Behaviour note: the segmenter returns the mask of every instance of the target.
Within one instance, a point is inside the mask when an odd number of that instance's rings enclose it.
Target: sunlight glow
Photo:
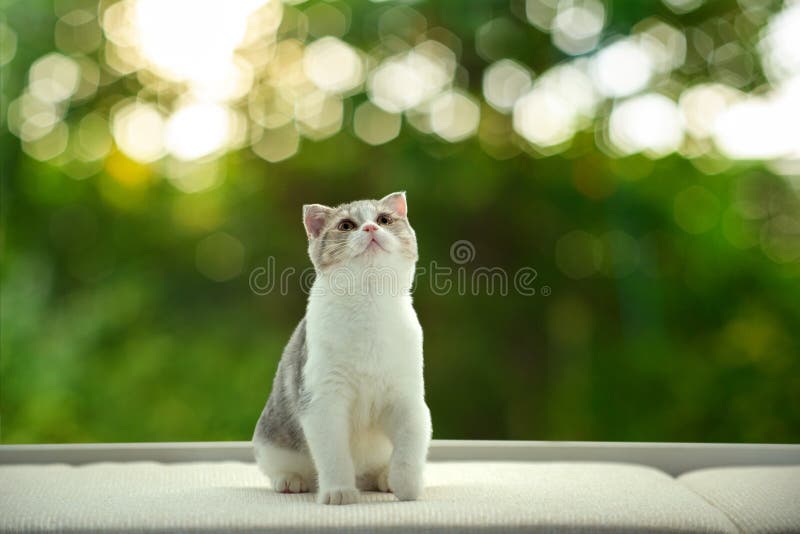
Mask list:
[[[229,140],[231,128],[228,109],[218,105],[209,103],[191,103],[180,108],[171,115],[166,124],[165,137],[165,145],[170,154],[181,160],[195,160],[223,149]]]
[[[68,128],[64,122],[58,122],[48,133],[31,141],[22,141],[22,150],[31,157],[41,161],[46,161],[57,157],[65,151],[68,145],[69,132]]]
[[[696,9],[701,6],[704,2],[704,0],[662,0],[672,11],[678,14],[683,14],[688,13]]]
[[[431,104],[430,119],[433,132],[443,139],[449,142],[458,142],[475,134],[479,126],[480,114],[480,107],[471,96],[460,91],[448,91],[436,98]]]
[[[779,81],[800,74],[800,2],[794,2],[790,4],[787,1],[787,6],[770,20],[759,45],[762,55],[765,71],[772,80]]]
[[[9,63],[16,55],[18,42],[17,33],[3,21],[0,21],[0,66],[3,66]]]
[[[603,94],[610,97],[622,97],[634,94],[645,88],[651,79],[653,68],[652,59],[634,39],[627,39],[618,41],[601,50],[593,59],[591,71],[598,90]]]
[[[605,23],[605,6],[598,0],[561,0],[558,5],[557,13],[552,22],[552,36],[553,44],[567,54],[574,55],[585,53],[595,48],[599,42],[601,33]]]
[[[512,60],[504,59],[492,64],[484,71],[483,80],[483,93],[488,103],[498,111],[507,112],[511,111],[517,99],[529,90],[532,84],[532,75],[526,67]]]
[[[36,60],[30,68],[29,73],[29,91],[42,101],[57,103],[69,99],[78,89],[81,77],[81,71],[77,62],[73,59],[58,53],[51,53]]]
[[[526,0],[525,5],[525,14],[528,21],[532,25],[542,31],[547,32],[551,30],[553,22],[557,14],[559,0]]]
[[[548,147],[561,144],[571,139],[575,132],[576,115],[572,106],[557,93],[537,85],[534,89],[518,100],[514,108],[513,119],[513,129],[532,144],[541,147]]]
[[[136,0],[134,12],[135,37],[138,48],[142,56],[149,64],[150,68],[162,77],[175,81],[186,81],[200,91],[210,85],[216,85],[220,79],[228,77],[234,63],[234,52],[246,35],[248,16],[263,3],[259,1],[221,2],[198,2],[190,0],[172,0],[165,2],[158,0]],[[217,95],[223,99],[231,95],[223,94]]]
[[[310,44],[305,50],[303,64],[306,75],[318,88],[331,93],[343,93],[353,90],[363,82],[364,72],[362,61],[357,52],[351,47],[339,39],[331,37],[325,37]]]
[[[344,115],[343,105],[340,97],[328,95],[321,91],[315,91],[297,101],[295,115],[300,132],[306,138],[318,141],[329,137],[339,132],[342,128]]]
[[[298,153],[301,137],[318,141],[335,135],[346,128],[365,144],[380,145],[398,137],[404,124],[444,142],[458,142],[480,132],[481,145],[494,155],[527,152],[547,156],[566,149],[577,132],[599,131],[598,145],[621,154],[643,153],[655,159],[677,151],[705,172],[715,172],[703,161],[764,160],[773,171],[790,177],[800,173],[800,0],[789,0],[773,9],[742,0],[736,21],[719,19],[719,28],[687,25],[658,11],[631,22],[628,36],[615,36],[605,30],[612,6],[605,0],[523,0],[513,5],[512,14],[545,32],[560,51],[575,57],[536,72],[513,51],[525,34],[513,18],[499,15],[480,27],[474,45],[487,64],[480,79],[483,102],[466,89],[475,87],[474,73],[458,63],[465,43],[447,28],[432,26],[422,12],[407,6],[390,6],[376,18],[378,40],[365,50],[345,41],[353,16],[348,6],[275,0],[122,0],[100,3],[97,10],[56,6],[55,43],[59,50],[35,59],[27,71],[27,83],[15,97],[7,97],[6,126],[36,154],[48,156],[68,138],[67,156],[58,161],[95,162],[119,150],[138,163],[152,163],[167,155],[183,162],[208,163],[208,159],[248,146],[262,159],[277,162]],[[16,58],[18,32],[0,20],[0,65]],[[78,107],[118,83],[126,96],[93,113]],[[666,7],[678,14],[695,10],[704,0],[662,0]],[[699,73],[709,80],[689,88],[687,81]],[[47,136],[51,143],[39,150],[32,143]],[[749,33],[751,47],[735,35]]]
[[[800,84],[796,84],[796,88],[763,97],[751,97],[732,105],[720,114],[715,122],[714,140],[719,150],[726,156],[733,159],[772,159],[790,155],[800,151],[800,90]]]
[[[410,109],[429,100],[438,94],[450,84],[454,74],[455,60],[451,51],[439,43],[429,41],[421,44],[406,54],[389,58],[380,65],[372,72],[368,81],[368,93],[371,101],[386,111],[396,113]]]
[[[569,107],[576,116],[576,121],[580,123],[581,127],[589,122],[595,115],[597,107],[600,101],[600,97],[595,90],[591,80],[582,67],[584,62],[576,61],[570,63],[559,65],[548,70],[537,80],[537,85],[559,96]]]
[[[51,132],[61,118],[62,114],[58,106],[50,102],[41,100],[29,92],[25,92],[9,104],[7,110],[7,123],[9,130],[23,141],[33,141]]]
[[[164,120],[162,115],[154,105],[136,102],[130,102],[112,111],[112,134],[119,149],[132,159],[141,163],[148,163],[161,158],[164,154]]]
[[[679,111],[676,105],[671,99],[659,94],[646,94],[626,100],[614,106],[609,121],[609,139],[615,148],[625,155],[641,152],[650,157],[659,158],[677,150],[683,141],[683,128]]]
[[[264,130],[260,135],[259,139],[252,145],[252,149],[255,154],[267,161],[273,163],[285,160],[293,156],[298,152],[300,143],[300,136],[293,124],[289,124],[279,128]]]
[[[686,39],[682,31],[656,18],[648,18],[636,25],[635,29],[638,42],[643,51],[649,56],[654,70],[658,72],[668,72],[683,65],[685,61],[687,48]]]
[[[579,68],[573,64],[563,64],[546,71],[535,83],[533,89],[517,101],[513,113],[513,129],[529,142],[540,148],[557,147],[564,144],[572,138],[576,131],[588,125],[594,116],[599,99],[588,76]]]
[[[397,114],[389,113],[376,106],[370,102],[365,102],[356,109],[354,116],[354,131],[357,136],[365,142],[371,145],[379,145],[390,141],[398,136],[400,132],[402,122],[401,115]]]
[[[736,101],[742,98],[741,93],[725,85],[713,83],[696,85],[685,90],[680,96],[679,105],[681,113],[687,132],[697,139],[704,139],[709,137],[714,133],[715,123],[720,114]]]

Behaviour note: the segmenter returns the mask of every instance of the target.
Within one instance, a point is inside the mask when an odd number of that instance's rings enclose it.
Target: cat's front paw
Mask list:
[[[389,472],[388,479],[388,486],[398,499],[402,501],[417,500],[422,494],[424,483],[422,470],[412,468],[407,466],[401,467],[392,466]]]
[[[358,501],[359,491],[355,488],[331,488],[327,489],[321,489],[318,494],[317,500],[320,504],[341,505],[352,504]]]

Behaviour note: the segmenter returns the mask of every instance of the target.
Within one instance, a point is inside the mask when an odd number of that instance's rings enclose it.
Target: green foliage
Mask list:
[[[420,267],[436,263],[470,275],[478,267],[500,267],[512,274],[524,266],[536,269],[535,295],[437,292],[424,273],[418,280],[414,299],[425,333],[426,387],[436,438],[670,441],[791,442],[800,440],[800,269],[796,261],[780,263],[758,245],[764,222],[735,210],[744,199],[763,204],[797,197],[784,181],[754,164],[731,164],[717,174],[705,174],[681,156],[612,158],[595,146],[591,133],[579,134],[568,151],[541,159],[523,153],[502,161],[485,154],[476,138],[450,145],[404,127],[398,139],[376,148],[358,141],[349,127],[322,142],[303,141],[298,155],[280,163],[266,163],[244,148],[219,159],[222,183],[204,192],[184,193],[169,183],[166,167],[138,165],[116,152],[140,179],[127,183],[116,178],[108,162],[84,179],[73,179],[62,165],[32,160],[8,132],[2,131],[2,293],[0,302],[1,442],[247,440],[268,394],[282,347],[303,313],[306,297],[297,277],[309,265],[300,213],[302,203],[335,203],[405,190],[420,246]],[[9,8],[9,24],[18,28],[20,53],[4,72],[3,106],[21,91],[26,69],[35,58],[53,48],[50,3],[17,3]],[[472,35],[484,21],[509,7],[498,2],[476,11],[441,2],[416,8],[461,37],[472,90],[477,92],[484,63],[475,53]],[[224,281],[213,281],[198,269],[197,247],[210,235],[225,232],[245,249],[238,274]],[[252,270],[266,265],[271,256],[278,270],[295,268],[286,293],[255,294],[248,281]],[[666,10],[656,2],[615,2],[611,27],[623,32],[644,16]],[[522,41],[544,45],[517,50],[519,58],[539,69],[560,60],[542,35],[524,26]],[[125,91],[122,82],[70,113],[109,109],[106,98]],[[460,239],[473,244],[475,258],[462,266],[453,262],[449,248]],[[579,245],[588,234],[588,249],[558,253],[562,237],[574,231]],[[353,3],[353,20],[368,20],[371,3]],[[700,185],[713,201],[696,200],[686,189]]]

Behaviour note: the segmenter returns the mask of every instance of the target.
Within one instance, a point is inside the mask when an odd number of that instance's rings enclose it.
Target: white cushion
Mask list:
[[[782,466],[780,467],[735,467],[704,469],[685,474],[679,477],[680,482],[700,495],[713,505],[725,512],[743,532],[800,532],[800,466]]]
[[[736,532],[729,518],[669,476],[653,468],[623,464],[599,463],[566,463],[458,462],[429,464],[424,498],[416,502],[397,502],[392,495],[364,493],[360,504],[337,507],[317,505],[313,495],[276,495],[253,464],[233,462],[166,464],[134,462],[130,463],[102,463],[79,466],[57,465],[0,465],[0,531],[71,529],[81,531],[110,529],[176,531],[199,529],[223,530],[238,529],[280,532],[355,529],[366,531],[449,530],[462,532],[471,528],[490,531],[518,528],[582,532],[598,528],[608,531],[653,529],[677,532]]]

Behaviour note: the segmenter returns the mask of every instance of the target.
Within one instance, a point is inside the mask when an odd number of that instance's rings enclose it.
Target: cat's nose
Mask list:
[[[378,226],[376,224],[372,223],[367,223],[369,224],[365,224],[362,228],[363,231],[368,232],[374,232],[378,230]]]

